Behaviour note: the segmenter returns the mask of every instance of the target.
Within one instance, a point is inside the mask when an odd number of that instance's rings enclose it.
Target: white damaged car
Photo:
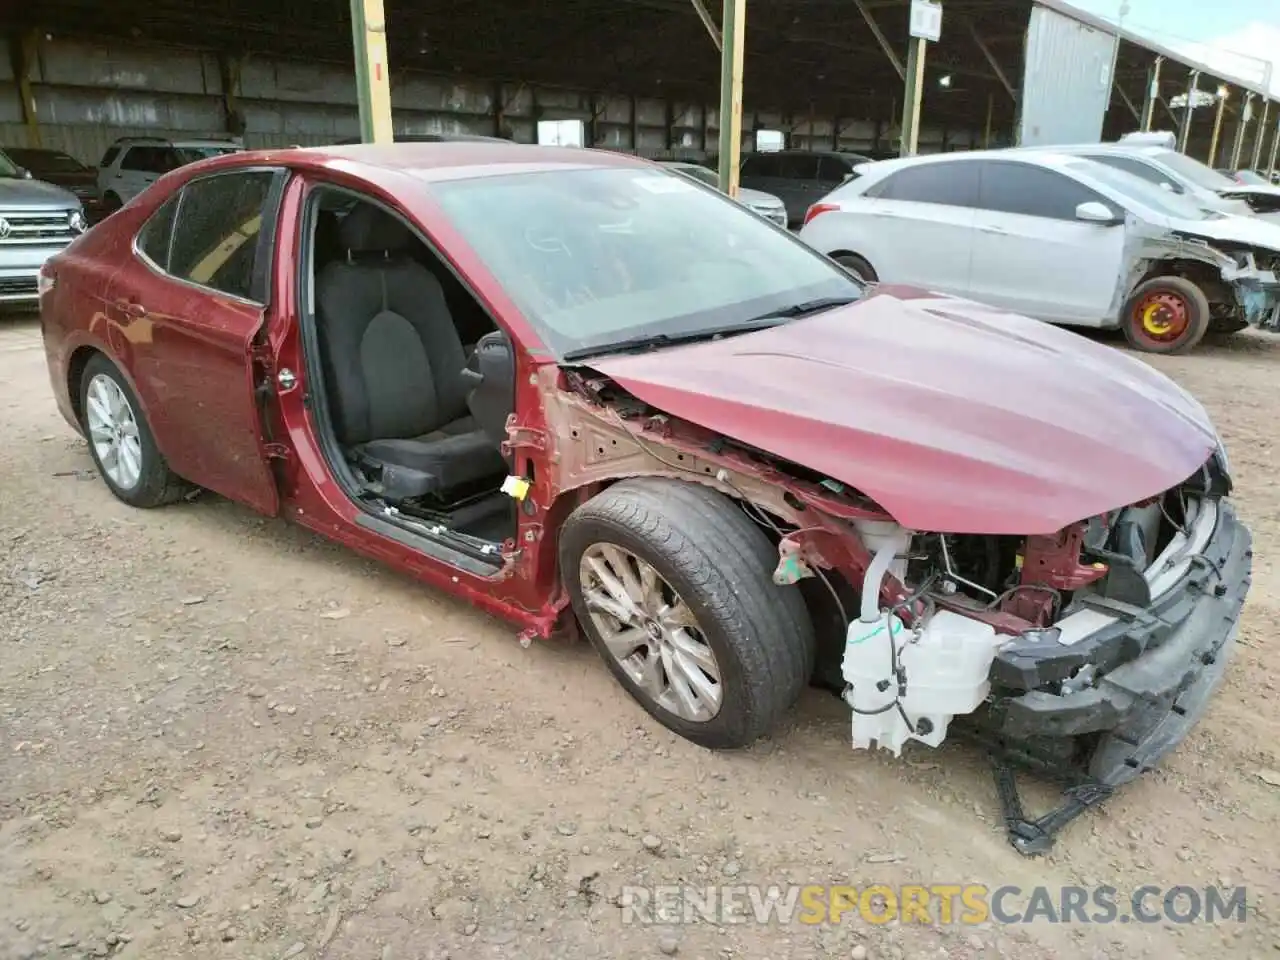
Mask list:
[[[809,209],[800,237],[865,280],[916,285],[1056,323],[1095,328],[1120,328],[1136,348],[1160,354],[1190,351],[1206,334],[1229,334],[1252,326],[1280,332],[1280,226],[1263,218],[1218,213],[1122,171],[1084,158],[1039,149],[966,152],[883,161],[862,166],[859,177],[834,191]]]

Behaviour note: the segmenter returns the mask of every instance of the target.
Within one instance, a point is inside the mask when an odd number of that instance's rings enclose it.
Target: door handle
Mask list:
[[[147,314],[147,310],[142,304],[128,299],[120,298],[115,301],[113,305],[119,310],[127,316],[131,318],[144,318]]]
[[[1006,236],[1008,235],[1008,231],[1002,229],[997,227],[990,226],[986,227],[981,227],[978,229],[982,232],[995,235]]]

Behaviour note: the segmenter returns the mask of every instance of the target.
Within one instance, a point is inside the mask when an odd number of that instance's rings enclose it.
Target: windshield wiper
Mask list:
[[[788,315],[775,313],[730,325],[685,332],[648,334],[599,345],[575,349],[564,354],[564,361],[572,361],[605,354],[685,344],[764,329],[777,325]]]
[[[856,302],[860,298],[851,296],[817,298],[778,310],[774,310],[754,318],[750,322],[756,322],[791,319],[810,315]]]

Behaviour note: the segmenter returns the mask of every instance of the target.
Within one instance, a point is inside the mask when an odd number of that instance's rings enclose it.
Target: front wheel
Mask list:
[[[798,588],[773,584],[778,551],[736,502],[706,487],[674,480],[640,479],[620,482],[576,509],[563,526],[559,547],[560,564],[577,620],[618,681],[658,722],[692,742],[710,748],[745,747],[771,728],[799,697],[814,670],[814,630]]]
[[[178,500],[191,488],[170,471],[156,444],[136,396],[127,381],[111,361],[97,353],[86,365],[82,376],[80,398],[83,423],[93,460],[106,485],[117,498],[132,506],[143,508],[155,507]]]
[[[1203,339],[1210,325],[1210,308],[1204,292],[1191,280],[1175,276],[1165,276],[1151,279],[1139,285],[1126,302],[1121,319],[1124,334],[1131,345],[1145,352],[1161,354],[1181,354],[1189,351]]]
[[[875,283],[879,280],[877,273],[867,260],[857,254],[847,253],[833,255],[834,260],[863,283]]]

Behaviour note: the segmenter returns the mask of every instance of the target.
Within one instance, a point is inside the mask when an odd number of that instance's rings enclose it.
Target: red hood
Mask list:
[[[858,303],[758,332],[642,354],[622,355],[591,361],[593,366],[649,405],[851,485],[877,501],[904,526],[924,531],[1027,535],[1053,533],[1071,523],[1144,499],[1185,480],[1204,464],[1216,445],[1215,433],[1201,405],[1170,380],[1133,357],[1053,326],[983,306],[904,287],[883,286]]]

